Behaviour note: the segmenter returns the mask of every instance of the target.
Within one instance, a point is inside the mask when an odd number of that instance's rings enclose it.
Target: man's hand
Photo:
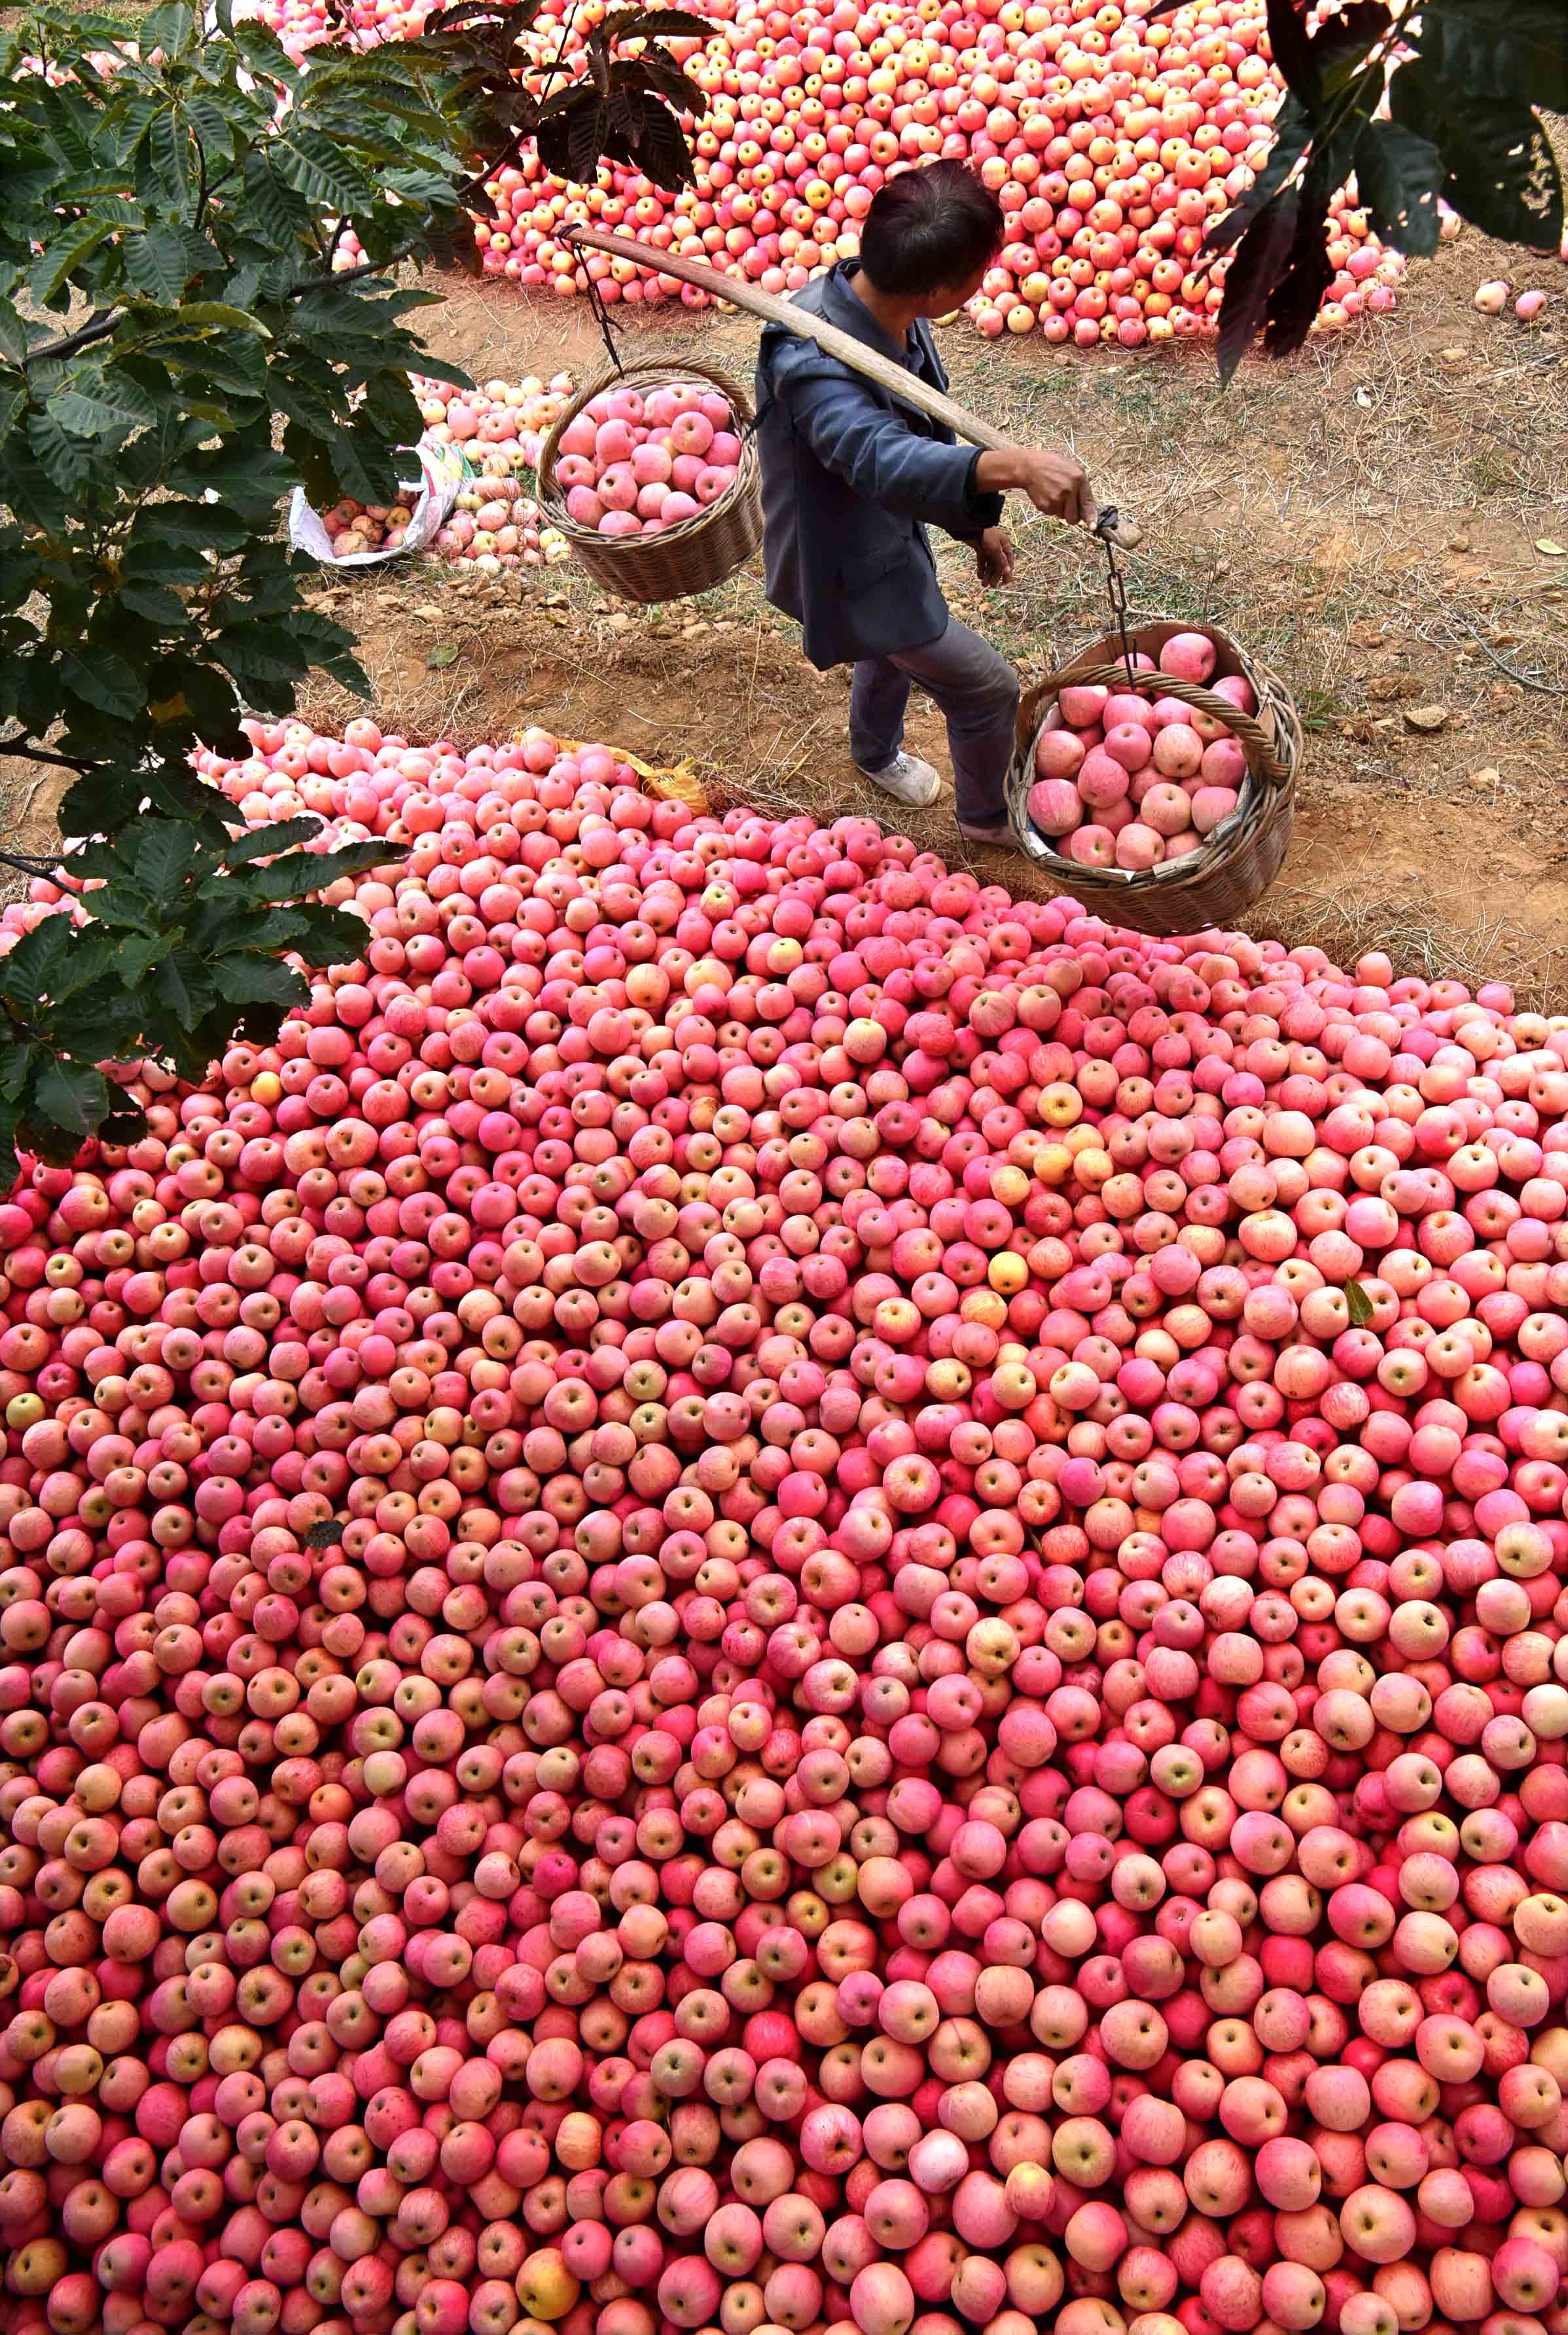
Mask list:
[[[1004,586],[1011,582],[1014,565],[1012,547],[1007,534],[998,527],[985,530],[976,548],[977,573],[981,584],[991,586]]]
[[[1070,523],[1093,527],[1099,513],[1083,465],[1070,453],[1012,447],[982,452],[975,474],[975,486],[981,491],[1006,491],[1015,489],[1024,491],[1041,512]]]

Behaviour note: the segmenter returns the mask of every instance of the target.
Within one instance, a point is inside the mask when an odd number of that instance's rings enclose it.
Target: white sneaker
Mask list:
[[[882,771],[870,771],[857,764],[863,777],[902,804],[913,808],[927,808],[942,791],[942,780],[936,770],[924,761],[902,750]]]

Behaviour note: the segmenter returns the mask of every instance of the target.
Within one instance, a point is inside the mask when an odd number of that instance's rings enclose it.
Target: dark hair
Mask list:
[[[888,180],[876,195],[860,229],[860,257],[866,274],[878,293],[913,297],[963,283],[994,258],[1005,237],[1004,215],[997,198],[964,163],[945,160],[905,171]]]

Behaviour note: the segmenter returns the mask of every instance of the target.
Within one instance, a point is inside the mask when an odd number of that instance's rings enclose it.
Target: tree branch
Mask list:
[[[33,363],[66,357],[110,335],[126,313],[122,308],[100,312],[77,332],[29,350],[20,361],[20,369],[25,372]]]
[[[13,739],[0,739],[0,755],[32,761],[44,765],[66,768],[83,773],[90,771],[95,765],[53,750],[37,748],[27,743],[24,734]]]
[[[193,220],[194,231],[200,233],[209,194],[206,153],[199,135],[193,127],[189,131],[198,157],[198,188]]]
[[[382,260],[367,262],[354,268],[296,279],[288,288],[288,296],[297,296],[313,290],[345,286],[365,277],[383,274],[411,256],[421,247],[422,238],[415,237],[399,247]]]
[[[466,180],[457,190],[457,199],[465,208],[469,208],[472,198],[483,192],[487,181],[519,160],[523,147],[535,136],[537,126],[537,111],[534,117],[518,127],[512,134],[499,154],[488,160],[479,170]]]
[[[110,336],[130,312],[123,309],[103,312],[74,334],[30,350],[19,363],[24,373],[30,365],[44,361],[62,359]],[[413,255],[421,247],[421,237],[405,243],[382,261],[366,263],[355,268],[299,278],[290,285],[286,296],[295,297],[312,290],[349,284],[367,276],[383,273]],[[482,176],[460,189],[460,199],[473,187],[483,185]],[[494,164],[482,175],[488,177],[499,164]]]

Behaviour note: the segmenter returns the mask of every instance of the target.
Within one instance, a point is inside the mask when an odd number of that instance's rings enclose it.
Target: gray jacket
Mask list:
[[[977,450],[958,446],[953,432],[807,340],[769,325],[763,334],[756,376],[757,436],[761,471],[766,589],[770,603],[803,625],[805,654],[818,669],[926,645],[940,637],[949,621],[924,521],[971,544],[1002,518],[1002,497],[976,491]],[[948,384],[929,327],[922,321],[899,350],[848,286],[858,262],[842,262],[796,295],[794,304],[829,322],[940,391]]]

